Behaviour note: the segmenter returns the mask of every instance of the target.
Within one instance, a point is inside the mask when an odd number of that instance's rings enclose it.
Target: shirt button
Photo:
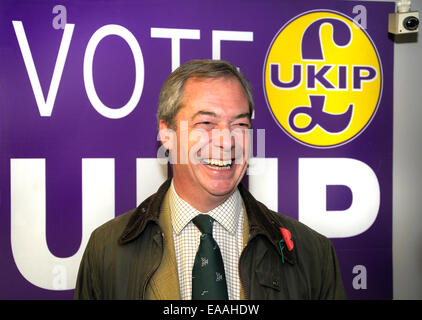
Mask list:
[[[273,280],[272,284],[273,284],[274,287],[278,287],[279,285],[278,280]]]

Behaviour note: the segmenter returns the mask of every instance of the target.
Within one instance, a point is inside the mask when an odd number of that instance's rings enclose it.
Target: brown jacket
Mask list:
[[[270,210],[264,205],[253,198],[246,188],[239,184],[239,189],[245,205],[249,227],[249,240],[241,255],[239,262],[239,271],[243,290],[247,299],[345,299],[346,297],[334,248],[328,239],[295,220]],[[163,232],[159,224],[160,208],[170,184],[168,179],[156,193],[147,199],[135,209],[117,217],[101,226],[92,233],[81,262],[74,295],[75,299],[145,299],[148,285],[152,277],[162,262],[165,250]],[[280,228],[284,228],[290,231],[294,247],[290,252],[285,244]]]

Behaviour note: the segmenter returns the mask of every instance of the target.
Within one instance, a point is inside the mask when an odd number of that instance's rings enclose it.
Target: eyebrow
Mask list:
[[[209,116],[217,118],[217,116],[214,112],[204,111],[199,111],[195,113],[191,118],[191,120],[192,120],[198,116],[201,115]]]
[[[251,117],[250,113],[248,112],[249,113],[244,113],[237,115],[234,119],[246,118],[250,119]]]
[[[210,116],[213,117],[218,118],[217,114],[213,112],[207,111],[198,111],[191,117],[191,121],[192,120],[196,117],[200,115]],[[243,113],[235,116],[234,119],[235,120],[242,118],[246,118],[250,119],[250,113]]]

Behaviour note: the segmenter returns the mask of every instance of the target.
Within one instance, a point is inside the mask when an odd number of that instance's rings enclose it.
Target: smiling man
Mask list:
[[[229,62],[210,60],[193,60],[181,66],[168,77],[161,90],[157,115],[160,138],[164,148],[168,150],[173,176],[137,208],[114,219],[95,230],[92,234],[82,259],[75,291],[75,299],[327,299],[346,298],[334,248],[328,239],[289,217],[271,211],[255,199],[240,182],[246,172],[251,149],[250,136],[252,114],[254,106],[250,86],[241,73]]]

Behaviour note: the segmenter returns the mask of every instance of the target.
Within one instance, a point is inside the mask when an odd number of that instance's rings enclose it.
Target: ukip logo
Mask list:
[[[382,94],[382,69],[377,50],[366,31],[348,17],[340,13],[332,11],[310,11],[294,18],[283,26],[273,40],[267,53],[264,69],[264,86],[267,103],[275,120],[288,135],[300,143],[317,148],[328,148],[342,145],[352,140],[365,130],[375,115]]]

